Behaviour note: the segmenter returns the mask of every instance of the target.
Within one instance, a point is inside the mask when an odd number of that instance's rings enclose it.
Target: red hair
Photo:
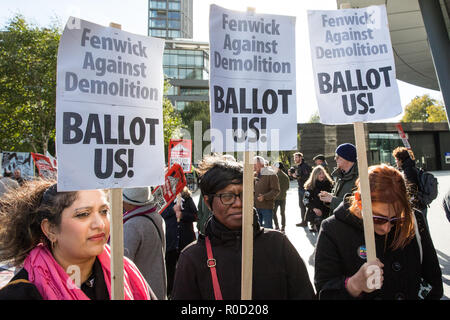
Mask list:
[[[411,240],[414,236],[414,224],[412,216],[413,213],[411,208],[405,180],[401,172],[393,167],[386,164],[370,166],[368,170],[371,196],[372,203],[377,202],[387,203],[392,205],[395,213],[395,217],[403,219],[398,223],[395,232],[393,241],[390,247],[394,250],[405,247]],[[361,211],[358,206],[358,201],[354,196],[350,198],[350,212],[357,217],[362,218]],[[356,182],[357,188],[356,192],[361,192],[360,187],[359,178]]]

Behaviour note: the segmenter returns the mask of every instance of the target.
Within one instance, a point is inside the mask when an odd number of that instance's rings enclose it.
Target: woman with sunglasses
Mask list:
[[[57,192],[57,183],[40,179],[25,183],[19,190],[5,194],[0,200],[0,261],[6,261],[20,269],[8,284],[0,290],[0,300],[109,300],[111,288],[111,258],[110,249],[107,243],[110,233],[109,206],[105,192],[101,190],[85,190],[69,192]],[[132,261],[124,257],[124,294],[126,300],[143,300],[156,299],[156,297]]]
[[[242,229],[243,189],[243,167],[241,163],[218,156],[205,158],[199,166],[200,176],[200,187],[206,203],[213,214],[206,223],[204,235],[200,234],[197,242],[192,243],[181,252],[176,269],[173,289],[171,298],[175,300],[241,300]],[[279,299],[314,299],[315,295],[305,264],[294,247],[283,233],[270,229],[263,228],[259,225],[256,211],[254,211],[253,226],[254,235],[252,299],[258,300]]]
[[[339,207],[334,211],[334,215],[323,221],[316,247],[315,262],[315,276],[314,280],[319,299],[359,299],[412,300],[421,298],[430,299],[440,299],[443,294],[442,275],[435,249],[421,214],[411,208],[403,176],[397,169],[384,164],[369,167],[369,178],[372,206],[377,261],[370,263],[366,262],[366,251],[362,215],[359,179],[356,183],[358,189],[352,194],[347,194]],[[426,295],[420,289],[423,278],[432,288]]]

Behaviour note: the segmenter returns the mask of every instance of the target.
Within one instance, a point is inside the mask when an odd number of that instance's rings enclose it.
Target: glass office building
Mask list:
[[[193,16],[193,0],[149,0],[149,10],[148,33],[150,36],[159,37],[167,39],[182,38],[187,38],[191,39],[193,35],[193,24],[192,20]]]

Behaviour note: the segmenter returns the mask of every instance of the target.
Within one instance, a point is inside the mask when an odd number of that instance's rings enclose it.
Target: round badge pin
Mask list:
[[[367,258],[367,251],[365,245],[362,245],[358,248],[357,253],[358,255],[361,259],[366,260]]]

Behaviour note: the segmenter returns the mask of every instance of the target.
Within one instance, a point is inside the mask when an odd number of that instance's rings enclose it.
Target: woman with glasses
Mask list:
[[[422,215],[411,208],[403,176],[397,169],[384,164],[369,167],[369,178],[372,206],[377,261],[370,263],[366,262],[366,251],[362,215],[360,189],[359,180],[357,180],[357,190],[352,194],[347,194],[339,207],[334,211],[334,215],[323,221],[316,246],[315,263],[315,284],[319,299],[380,299],[389,300],[440,299],[443,293],[442,277],[437,255]]]
[[[237,162],[221,156],[206,157],[199,166],[200,176],[200,186],[205,202],[213,214],[206,223],[204,235],[200,233],[198,241],[191,244],[184,249],[180,255],[177,266],[172,294],[172,300],[239,300],[241,295],[242,234],[243,184],[243,165]],[[314,299],[315,295],[305,264],[296,250],[285,235],[278,231],[263,228],[259,225],[256,211],[254,211],[253,224],[254,228],[253,279],[252,299],[258,300],[271,299]]]
[[[58,192],[55,181],[35,180],[26,183],[19,189],[4,195],[0,200],[0,259],[21,269],[7,285],[0,290],[0,300],[109,300],[111,291],[111,268],[110,249],[107,243],[110,233],[110,209],[104,190],[85,190],[69,192]],[[124,257],[124,288],[126,300],[143,300],[156,299],[156,297],[132,261]]]

